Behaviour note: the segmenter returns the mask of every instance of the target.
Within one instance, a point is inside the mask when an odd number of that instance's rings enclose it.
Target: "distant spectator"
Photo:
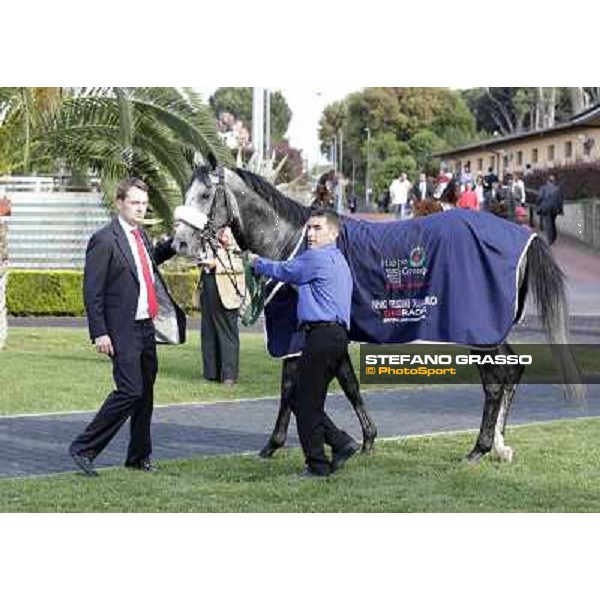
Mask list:
[[[433,186],[431,182],[427,177],[425,173],[421,173],[419,177],[419,181],[414,185],[411,191],[411,201],[414,205],[414,200],[422,200],[433,197]]]
[[[483,174],[479,173],[476,179],[476,184],[474,190],[478,200],[480,209],[481,209],[484,203],[483,184]]]
[[[528,219],[527,210],[525,207],[518,205],[515,210],[515,220],[517,224],[522,225],[528,227]]]
[[[406,214],[406,210],[409,198],[409,193],[411,189],[411,184],[406,173],[401,173],[399,177],[393,181],[389,188],[391,204],[398,219],[403,220]]]
[[[390,198],[390,194],[388,189],[386,191],[379,195],[377,202],[380,211],[385,213],[389,213]]]
[[[335,189],[337,185],[337,178],[334,170],[331,170],[321,176],[318,181],[315,192],[315,198],[312,204],[312,208],[316,209],[321,208],[333,208],[335,203]]]
[[[517,189],[514,190],[514,196],[515,198],[521,206],[524,206],[526,201],[526,190],[524,182],[522,178],[519,174],[515,174],[513,182],[513,186]]]
[[[456,205],[460,208],[476,211],[479,211],[479,202],[476,194],[473,190],[471,183],[466,183],[464,192],[461,195]]]
[[[474,182],[473,175],[470,170],[470,168],[467,164],[463,169],[460,176],[461,191],[465,191],[467,184],[471,186],[472,191],[474,187]]]
[[[435,181],[434,198],[438,199],[441,198],[447,186],[451,182],[452,178],[447,172],[445,168],[441,168],[438,176]]]
[[[347,206],[350,213],[352,214],[356,213],[357,207],[357,199],[355,195],[351,194],[348,198],[347,202]]]
[[[562,192],[560,188],[556,183],[554,175],[550,175],[545,185],[540,190],[537,201],[537,213],[540,217],[549,245],[551,245],[555,242],[557,237],[556,224],[556,217],[563,214],[563,206],[564,202]]]
[[[496,199],[496,191],[498,186],[499,180],[497,176],[494,172],[493,167],[489,167],[488,172],[483,179],[483,189],[484,203],[486,210],[490,210],[490,205],[492,201]]]

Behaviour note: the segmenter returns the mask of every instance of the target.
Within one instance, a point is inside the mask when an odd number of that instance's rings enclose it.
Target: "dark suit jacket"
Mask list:
[[[139,283],[134,258],[125,233],[116,217],[106,226],[95,233],[90,240],[87,247],[84,277],[84,299],[88,320],[90,336],[92,340],[104,335],[110,336],[116,351],[123,351],[133,336],[133,330],[139,295]],[[159,316],[154,320],[157,333],[157,341],[169,343],[185,343],[185,315],[171,297],[157,266],[176,254],[171,247],[171,240],[163,241],[153,249],[147,236],[143,231],[143,239],[153,264],[157,296],[159,304]]]
[[[559,186],[555,184],[547,183],[540,190],[537,202],[537,213],[541,215],[548,214],[555,214],[553,215],[563,214],[563,199],[562,192]]]
[[[420,181],[413,185],[410,196],[411,196],[411,200],[417,199],[418,200],[422,200],[426,198],[433,198],[433,187],[429,181],[426,182],[426,193],[425,197],[422,197],[420,186]]]

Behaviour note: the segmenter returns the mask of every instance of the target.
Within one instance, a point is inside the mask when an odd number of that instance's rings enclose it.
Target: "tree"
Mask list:
[[[407,171],[431,167],[431,153],[447,145],[462,144],[476,139],[476,122],[460,93],[444,88],[393,88],[375,87],[362,90],[349,95],[343,101],[327,106],[320,121],[319,135],[322,151],[328,151],[333,132],[342,130],[344,143],[343,149],[344,163],[341,168],[347,177],[355,174],[357,182],[365,182],[367,159],[367,127],[371,136],[370,158],[374,177],[377,172],[383,175],[401,165]],[[412,140],[426,129],[429,133],[429,148],[422,137],[412,146]]]
[[[0,172],[7,172],[11,170],[11,165],[16,156],[19,157],[25,171],[29,170],[31,147],[33,133],[43,114],[52,111],[60,104],[65,88],[55,87],[17,87],[15,88],[0,88]]]
[[[600,100],[600,95],[596,88],[530,88],[506,87],[504,88],[474,88],[462,91],[462,95],[471,111],[475,115],[478,130],[489,135],[497,131],[503,135],[508,135],[528,130],[535,130],[554,126],[558,123],[566,122],[573,116]]]
[[[410,148],[413,156],[419,169],[433,175],[438,171],[440,161],[432,159],[432,154],[443,149],[446,145],[445,141],[434,133],[427,129],[423,129],[413,136],[409,143]]]
[[[291,147],[288,141],[284,140],[274,148],[275,158],[275,164],[279,164],[285,157],[285,162],[280,170],[277,183],[288,183],[294,181],[302,175],[303,171],[303,162],[301,150]]]
[[[249,131],[252,131],[252,88],[221,87],[209,98],[209,103],[217,118],[223,111],[233,114],[237,119],[242,121]],[[292,112],[284,96],[279,91],[271,92],[271,147],[275,146],[284,139],[292,116]]]
[[[72,171],[87,174],[91,171],[99,175],[107,198],[113,198],[115,185],[124,176],[138,176],[149,184],[152,210],[170,226],[172,208],[180,203],[193,171],[196,153],[213,153],[222,164],[233,166],[232,156],[217,136],[215,121],[210,110],[190,88],[70,88],[64,90],[60,101],[37,112],[35,119],[29,119],[30,152],[25,157],[19,150],[20,134],[23,110],[6,112],[0,128],[3,142],[1,162],[9,164],[12,171],[27,173],[31,170],[54,170],[61,165]],[[34,91],[25,94],[35,96]],[[10,96],[3,92],[0,97]]]

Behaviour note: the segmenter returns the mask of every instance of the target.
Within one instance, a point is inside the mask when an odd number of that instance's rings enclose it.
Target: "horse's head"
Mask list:
[[[205,254],[207,245],[216,240],[217,232],[223,227],[232,225],[235,220],[240,217],[235,199],[225,186],[224,169],[217,169],[215,161],[211,161],[196,168],[186,195],[184,205],[176,208],[174,216],[176,225],[173,248],[180,255],[197,258]]]

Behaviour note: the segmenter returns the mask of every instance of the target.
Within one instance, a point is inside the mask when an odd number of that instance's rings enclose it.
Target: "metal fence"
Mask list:
[[[60,178],[46,177],[26,178],[0,178],[0,197],[3,191],[12,200],[12,214],[8,231],[8,253],[11,268],[48,269],[82,269],[84,265],[86,246],[91,235],[110,220],[109,212],[103,204],[101,192],[97,191],[73,191],[62,186]]]

